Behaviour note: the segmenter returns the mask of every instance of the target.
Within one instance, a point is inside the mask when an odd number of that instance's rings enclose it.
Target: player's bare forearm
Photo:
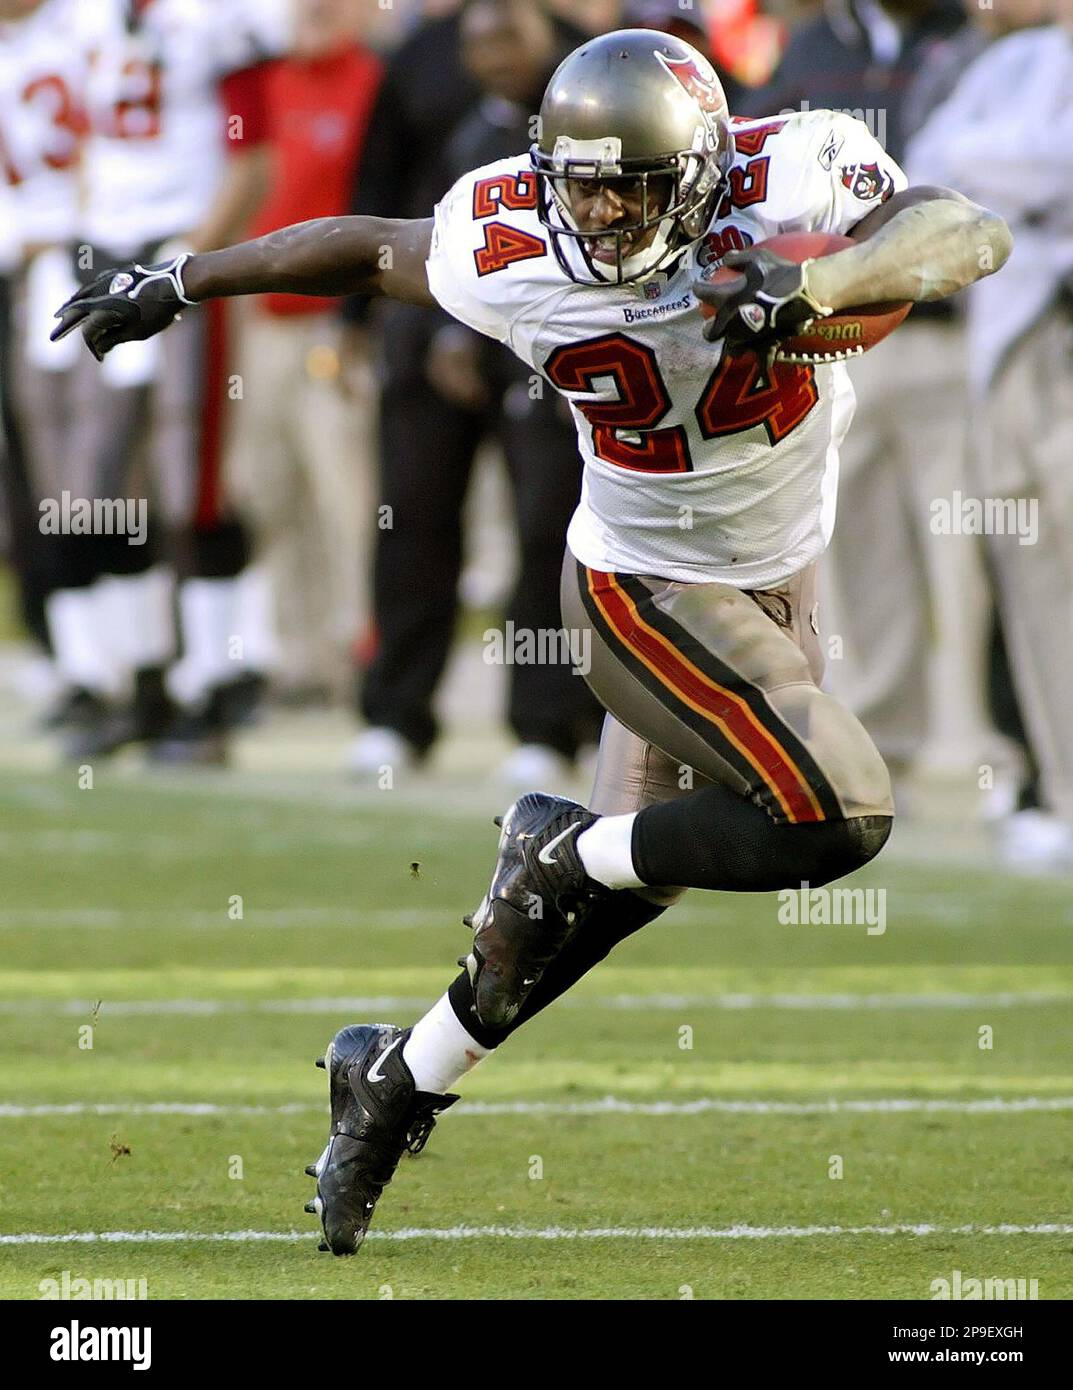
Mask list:
[[[59,307],[51,337],[55,342],[80,327],[89,350],[101,361],[119,343],[146,340],[165,330],[181,313],[184,305],[213,298],[270,292],[317,296],[381,294],[421,305],[434,305],[425,270],[431,244],[433,220],[401,221],[360,217],[341,217],[309,221],[236,246],[193,255],[181,254],[162,264],[147,267],[133,262],[106,270]]]
[[[943,298],[1000,269],[1010,254],[1013,240],[1004,219],[951,190],[921,186],[895,195],[853,230],[859,246],[813,261],[808,270],[808,289],[818,301],[836,310],[856,305],[894,300],[928,301]]]
[[[315,295],[383,294],[417,304],[435,305],[427,286],[424,267],[431,237],[432,221],[404,221],[352,216],[311,220],[235,246],[193,257],[184,268],[184,287],[190,300],[272,292]]]

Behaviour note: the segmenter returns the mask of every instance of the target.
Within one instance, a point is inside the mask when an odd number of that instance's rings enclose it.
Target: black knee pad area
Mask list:
[[[888,838],[893,818],[879,815],[798,823],[777,822],[755,803],[717,784],[681,799],[642,809],[634,823],[632,849],[635,869],[646,884],[753,892],[775,891],[805,883],[818,886],[855,871],[875,856]]]

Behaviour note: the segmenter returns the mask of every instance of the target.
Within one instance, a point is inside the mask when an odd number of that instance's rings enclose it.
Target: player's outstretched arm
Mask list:
[[[166,264],[147,267],[132,264],[108,270],[66,302],[56,314],[59,322],[51,337],[58,340],[81,325],[86,343],[99,361],[118,343],[148,339],[166,328],[187,307],[211,298],[271,292],[316,295],[381,294],[419,304],[434,305],[425,274],[433,227],[433,220],[403,221],[363,217],[314,219],[232,247],[195,256],[183,255]]]
[[[1014,243],[1004,219],[952,189],[918,185],[895,195],[854,227],[850,235],[861,244],[813,262],[809,269],[809,290],[822,302],[838,310],[857,304],[876,304],[888,299],[932,300],[943,299],[1004,267]]]
[[[896,194],[857,225],[850,234],[860,245],[810,263],[808,285],[814,297],[837,311],[847,307],[890,300],[922,302],[944,298],[999,270],[1009,257],[1013,242],[1008,226],[1001,217],[951,189],[919,185]]]
[[[264,237],[191,259],[183,278],[192,302],[218,297],[271,292],[317,295],[380,294],[428,306],[436,305],[427,285],[425,266],[429,254],[433,225],[432,219],[416,221],[350,216],[314,220],[287,227]]]
[[[754,316],[744,333],[751,345],[791,334],[805,319],[871,303],[932,300],[945,297],[1002,268],[1012,248],[1012,238],[1004,219],[949,189],[920,185],[899,192],[855,225],[850,234],[859,245],[798,264],[762,246],[728,253],[721,266],[738,272],[737,278],[697,282],[693,287],[698,299],[716,309],[703,331],[710,342],[732,333],[740,337],[744,305]]]

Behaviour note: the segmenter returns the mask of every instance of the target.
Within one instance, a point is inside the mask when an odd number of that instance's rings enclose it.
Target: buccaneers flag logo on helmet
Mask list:
[[[675,58],[657,50],[656,56],[665,69],[671,74],[698,103],[704,112],[719,113],[725,109],[725,98],[714,69],[699,55]]]

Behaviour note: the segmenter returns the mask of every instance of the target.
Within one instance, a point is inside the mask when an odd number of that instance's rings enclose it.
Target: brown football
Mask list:
[[[814,364],[846,360],[867,351],[891,333],[904,319],[912,306],[910,301],[884,301],[841,310],[827,317],[817,318],[794,335],[779,341],[775,359],[782,361]],[[777,235],[757,244],[797,263],[831,254],[855,245],[853,239],[843,235],[818,232],[791,232]],[[704,277],[711,282],[737,274],[732,268],[718,268]],[[701,304],[703,317],[713,317],[716,311],[712,306]]]

